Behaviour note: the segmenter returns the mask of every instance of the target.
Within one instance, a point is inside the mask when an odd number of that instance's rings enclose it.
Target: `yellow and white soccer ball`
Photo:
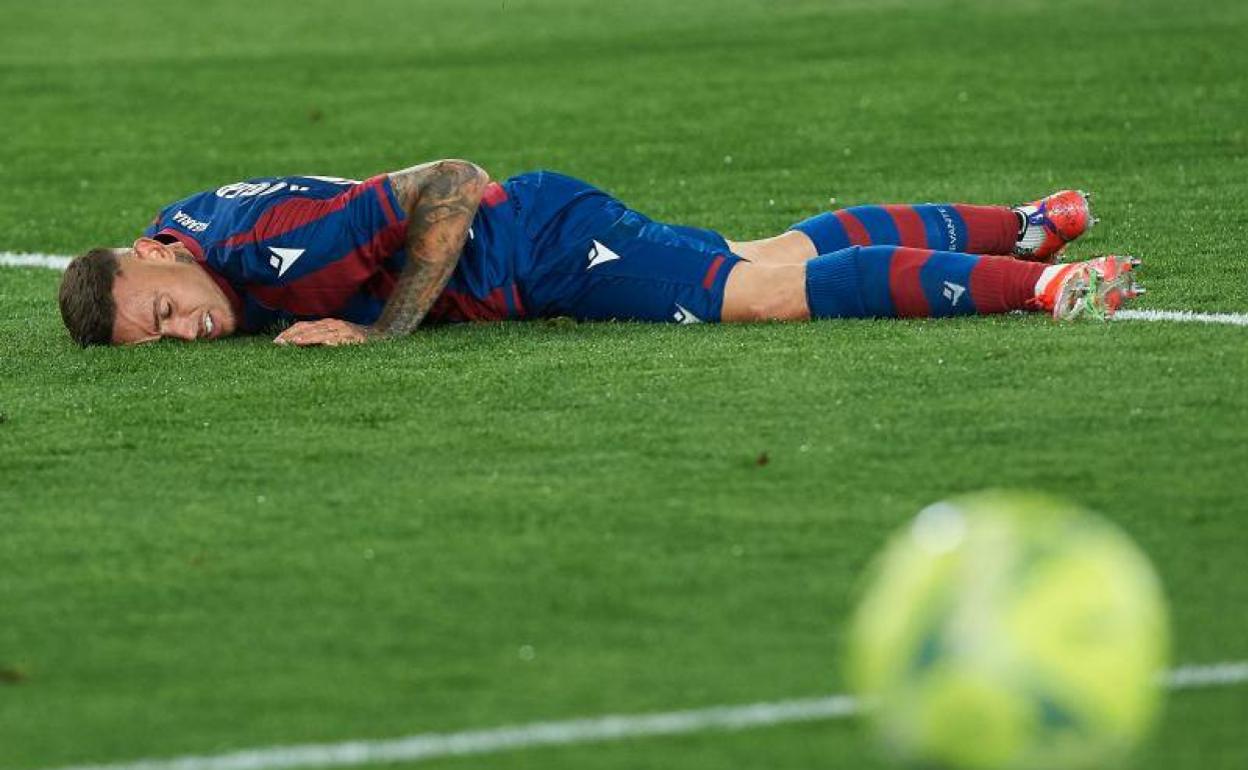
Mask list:
[[[1039,495],[987,491],[931,505],[893,537],[880,557],[850,629],[849,676],[889,750],[904,762],[966,770],[1065,770],[1113,767],[1148,733],[1163,696],[1159,681],[1168,659],[1168,617],[1160,582],[1146,557],[1122,531],[1103,519],[1064,502]]]

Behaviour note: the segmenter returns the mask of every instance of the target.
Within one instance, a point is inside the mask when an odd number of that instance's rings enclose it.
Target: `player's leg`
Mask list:
[[[750,241],[729,241],[728,245],[732,252],[755,263],[767,265],[800,265],[818,256],[818,251],[810,238],[800,231],[792,230],[773,237]]]
[[[612,320],[688,323],[719,322],[725,284],[734,266],[743,260],[730,252],[724,239],[655,221],[613,202],[601,218],[579,217],[565,227],[574,235],[543,257],[541,269],[525,281],[522,287],[528,309],[536,316],[567,316],[586,321]]]
[[[567,315],[586,320],[606,319],[691,322],[843,317],[936,316],[1045,308],[1041,284],[1050,285],[1053,274],[1044,274],[1045,265],[1000,257],[982,257],[972,254],[897,247],[853,247],[795,264],[742,262],[738,251],[717,233],[655,222],[598,192],[561,217],[558,237],[543,245],[544,256],[521,282],[527,305],[535,315]],[[815,244],[809,234],[800,230],[772,241],[772,250],[807,257],[799,238]],[[966,207],[951,224],[967,239],[966,221],[987,207]],[[1019,222],[1010,209],[999,208]]]
[[[795,264],[853,246],[899,246],[975,254],[1008,255],[1051,263],[1067,244],[1087,231],[1097,220],[1091,216],[1086,193],[1068,190],[1017,207],[950,204],[859,206],[816,215],[794,225],[788,232],[769,239],[730,243],[733,252],[762,264]]]
[[[775,264],[801,262],[854,246],[897,246],[978,254],[1011,254],[1019,240],[1023,218],[1011,208],[1002,206],[975,206],[960,204],[864,205],[819,214],[794,224],[788,232],[773,238],[736,245],[741,255],[754,261]]]
[[[1124,258],[1108,257],[1092,261],[1053,266],[1003,257],[891,247],[853,247],[796,265],[737,264],[727,280],[721,316],[723,321],[802,320],[811,318],[928,317],[1009,312],[1015,310],[1053,311],[1062,318],[1086,313],[1111,315],[1123,301],[1139,293],[1130,271],[1136,264]]]

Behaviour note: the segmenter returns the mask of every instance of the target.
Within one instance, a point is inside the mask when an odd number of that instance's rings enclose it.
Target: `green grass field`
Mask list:
[[[27,770],[294,743],[380,738],[544,720],[804,697],[844,691],[838,652],[861,570],[892,529],[930,501],[986,486],[1026,486],[1070,496],[1118,521],[1154,558],[1172,601],[1177,664],[1247,659],[1248,337],[1244,328],[1130,322],[1058,326],[1041,317],[694,328],[545,322],[432,329],[403,341],[347,350],[278,349],[263,338],[81,351],[67,341],[54,304],[55,271],[0,268],[0,770]],[[1146,308],[1248,312],[1247,4],[1233,0],[1174,2],[711,0],[358,2],[0,2],[0,7],[0,251],[68,254],[131,240],[161,205],[190,192],[258,174],[313,173],[360,177],[437,157],[470,157],[499,177],[541,166],[588,178],[658,218],[718,228],[737,238],[768,235],[829,204],[916,200],[1019,201],[1070,185],[1097,191],[1103,224],[1072,253],[1129,252],[1145,258]],[[728,734],[719,732],[430,762],[421,768],[882,768],[856,722],[830,721]],[[1135,767],[1216,769],[1248,766],[1248,685],[1174,693],[1161,728]]]

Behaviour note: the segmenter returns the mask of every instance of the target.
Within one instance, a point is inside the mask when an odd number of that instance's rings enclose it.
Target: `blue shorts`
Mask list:
[[[731,253],[725,238],[712,231],[660,223],[630,209],[611,196],[586,183],[552,172],[536,172],[515,177],[504,183],[529,246],[516,260],[514,275],[527,315],[543,317],[566,316],[588,321],[609,319],[681,323],[718,322],[721,317],[725,286],[731,270],[741,258]]]

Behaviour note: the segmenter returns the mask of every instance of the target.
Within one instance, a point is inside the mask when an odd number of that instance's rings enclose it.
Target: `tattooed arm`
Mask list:
[[[416,329],[446,285],[457,264],[489,177],[481,168],[467,161],[446,160],[390,174],[397,195],[409,218],[406,241],[407,263],[380,317],[373,327],[373,332],[383,336],[396,336],[409,334]]]
[[[399,200],[408,215],[406,243],[407,262],[378,320],[370,327],[362,327],[335,319],[298,323],[279,335],[275,341],[282,344],[311,345],[351,344],[380,338],[407,335],[418,327],[449,280],[458,262],[483,193],[490,180],[486,172],[471,162],[460,160],[442,160],[391,173],[389,177]]]

